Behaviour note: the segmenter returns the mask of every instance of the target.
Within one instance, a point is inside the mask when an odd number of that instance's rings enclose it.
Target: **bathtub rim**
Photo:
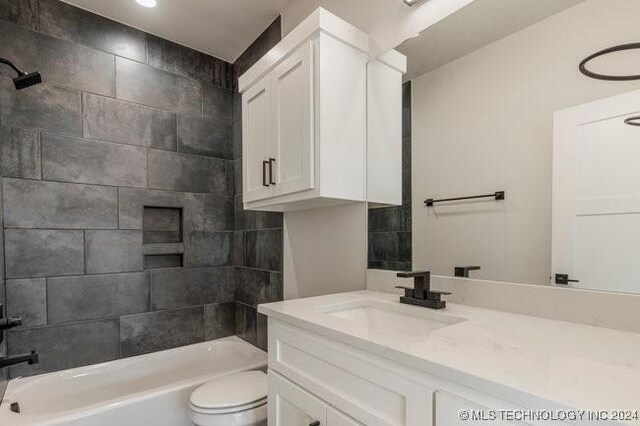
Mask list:
[[[16,426],[33,422],[39,426],[45,426],[51,424],[57,424],[62,419],[70,421],[101,413],[124,405],[128,402],[137,401],[142,401],[160,396],[174,389],[177,390],[189,386],[202,384],[219,377],[244,371],[257,370],[267,371],[267,353],[259,348],[235,336],[229,336],[223,338],[215,339],[184,346],[93,364],[26,377],[12,379],[8,382],[4,397],[0,405],[0,420],[4,419],[17,421]],[[20,401],[20,397],[13,397],[12,394],[18,392],[24,387],[44,378],[63,375],[65,376],[84,371],[97,369],[117,363],[127,364],[134,363],[144,357],[150,357],[193,350],[199,346],[207,346],[215,342],[231,342],[240,344],[252,353],[252,358],[236,368],[170,383],[160,386],[68,410],[53,411],[45,414],[14,413],[11,409],[11,403]]]

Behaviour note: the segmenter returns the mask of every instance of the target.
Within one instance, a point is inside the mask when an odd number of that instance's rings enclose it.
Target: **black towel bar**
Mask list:
[[[505,200],[505,191],[496,191],[495,193],[489,194],[472,196],[452,198],[442,199],[437,199],[430,198],[425,200],[426,207],[431,207],[436,203],[443,202],[456,201],[473,199],[486,198],[493,198],[496,200]]]

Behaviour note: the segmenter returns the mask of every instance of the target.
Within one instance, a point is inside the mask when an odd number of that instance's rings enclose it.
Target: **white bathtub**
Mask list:
[[[216,377],[240,371],[266,369],[267,359],[266,353],[236,337],[230,337],[135,357],[9,381],[4,400],[0,406],[0,426],[62,426],[183,426],[191,425],[188,415],[188,403],[191,392],[200,385]],[[11,412],[11,404],[17,402],[20,407],[20,413]]]

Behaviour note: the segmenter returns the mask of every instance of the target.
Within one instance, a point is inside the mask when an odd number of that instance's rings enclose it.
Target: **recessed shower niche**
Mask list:
[[[144,206],[143,211],[143,221],[144,269],[151,269],[175,267],[179,267],[183,266],[183,259],[184,251],[182,221],[183,213],[181,208],[156,207]]]

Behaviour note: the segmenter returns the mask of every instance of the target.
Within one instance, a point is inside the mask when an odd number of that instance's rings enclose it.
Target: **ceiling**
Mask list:
[[[66,2],[141,30],[192,48],[233,63],[240,55],[280,13],[292,0],[157,0],[156,8],[144,8],[133,0],[63,0]]]
[[[404,80],[409,80],[424,74],[438,67],[472,52],[579,3],[585,0],[475,0],[458,11],[422,31],[419,36],[407,40],[397,48],[408,57],[408,70]]]

